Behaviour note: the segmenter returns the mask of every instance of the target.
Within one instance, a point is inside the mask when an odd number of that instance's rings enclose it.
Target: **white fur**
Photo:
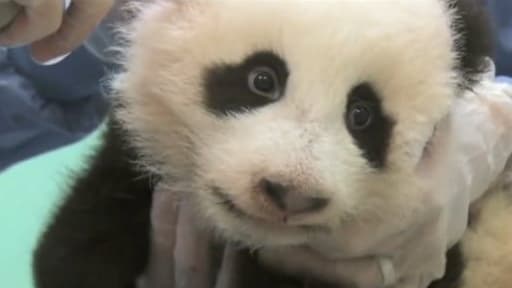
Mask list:
[[[126,52],[126,72],[116,80],[116,88],[123,106],[118,115],[130,132],[136,144],[146,157],[146,165],[162,174],[173,190],[183,192],[186,198],[197,203],[201,214],[227,238],[242,240],[251,246],[304,243],[316,237],[315,232],[305,232],[293,226],[299,224],[322,225],[338,229],[342,227],[355,231],[360,227],[378,232],[404,228],[412,216],[421,213],[427,199],[415,171],[433,127],[446,113],[455,93],[457,76],[453,70],[456,59],[450,13],[441,1],[431,0],[327,0],[323,1],[287,0],[276,1],[224,0],[208,1],[193,0],[189,1],[160,1],[143,10],[143,14],[130,31],[131,48]],[[201,74],[205,68],[216,63],[238,63],[253,52],[261,49],[274,51],[285,59],[291,73],[287,84],[286,95],[281,101],[251,112],[221,119],[206,111],[202,102]],[[360,81],[370,81],[382,98],[385,111],[396,121],[390,146],[386,170],[377,172],[369,167],[346,128],[343,118],[348,91]],[[267,212],[254,205],[254,196],[250,189],[261,176],[282,177],[332,200],[330,205],[321,213],[291,220],[292,225],[263,220]],[[250,220],[235,217],[216,204],[209,187],[213,185],[220,187],[233,198],[236,204],[256,218]]]

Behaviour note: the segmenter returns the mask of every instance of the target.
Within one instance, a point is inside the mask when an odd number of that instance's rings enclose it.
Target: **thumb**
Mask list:
[[[3,2],[0,0],[0,30],[1,30],[7,27],[15,18],[21,10],[21,6],[18,5],[13,2]]]

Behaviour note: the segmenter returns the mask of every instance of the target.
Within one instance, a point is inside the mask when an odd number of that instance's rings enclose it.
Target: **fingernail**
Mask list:
[[[384,257],[380,257],[379,259],[378,257],[378,264],[380,269],[381,275],[383,282],[383,287],[388,287],[395,284],[397,280],[396,277],[397,276],[395,270],[393,263],[389,258]]]
[[[56,57],[46,61],[40,61],[32,57],[35,62],[40,65],[45,66],[49,66],[54,65],[60,62],[70,55],[72,53],[66,53],[66,54]]]
[[[71,3],[71,0],[65,0],[64,3],[64,7],[66,11],[69,7]]]

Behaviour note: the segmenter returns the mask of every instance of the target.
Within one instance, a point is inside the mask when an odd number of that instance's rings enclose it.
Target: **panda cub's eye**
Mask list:
[[[347,115],[348,125],[350,129],[356,131],[365,129],[370,126],[374,118],[374,113],[373,108],[371,104],[365,101],[359,101],[351,104],[349,107]]]
[[[257,67],[250,71],[248,75],[248,85],[250,90],[254,93],[274,101],[280,99],[282,90],[278,80],[277,73],[272,69],[268,67]]]

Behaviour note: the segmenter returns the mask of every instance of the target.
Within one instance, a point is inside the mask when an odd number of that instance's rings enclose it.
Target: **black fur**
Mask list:
[[[272,52],[262,51],[249,56],[246,60],[239,64],[231,65],[224,64],[215,66],[208,69],[204,72],[204,88],[205,97],[204,101],[207,108],[214,113],[220,116],[235,112],[244,112],[242,111],[253,109],[267,105],[273,102],[271,99],[254,94],[249,88],[248,83],[248,76],[251,70],[258,67],[264,66],[272,68],[277,74],[279,83],[283,90],[280,93],[284,93],[289,72],[286,64],[282,58]]]
[[[486,57],[494,58],[494,52],[493,47],[494,40],[488,11],[484,5],[485,0],[444,0],[449,1],[450,7],[455,8],[457,19],[454,23],[454,30],[460,37],[457,44],[457,49],[461,57],[456,69],[459,70],[466,83],[461,83],[462,88],[468,88],[472,86],[478,78],[478,74],[485,71],[488,67],[483,59]]]
[[[447,260],[445,274],[443,278],[439,280],[433,282],[428,288],[455,288],[460,287],[461,283],[461,278],[465,269],[465,265],[462,250],[460,245],[456,245],[448,251],[447,256]]]
[[[58,210],[55,217],[42,237],[34,255],[34,277],[37,288],[132,288],[136,277],[143,272],[148,259],[150,212],[152,197],[152,186],[149,178],[137,171],[132,162],[135,158],[135,154],[126,143],[121,130],[115,123],[111,121],[104,136],[104,142],[92,158],[89,166],[78,178],[71,188],[71,193]]]
[[[345,123],[355,142],[362,152],[362,153],[371,165],[376,168],[381,168],[385,165],[387,152],[391,137],[394,124],[394,120],[383,111],[381,101],[375,89],[368,83],[362,83],[351,90],[348,97],[345,114]],[[367,128],[360,130],[354,130],[349,127],[349,109],[353,103],[364,102],[369,107],[373,113],[373,119]]]

